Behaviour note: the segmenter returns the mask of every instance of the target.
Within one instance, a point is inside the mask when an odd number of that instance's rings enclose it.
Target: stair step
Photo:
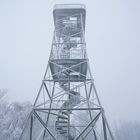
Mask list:
[[[66,124],[60,123],[62,124],[58,123],[60,124],[56,124],[56,125],[57,128],[62,127],[60,128],[64,127],[67,127],[69,125]]]
[[[57,120],[56,123],[69,123],[67,121],[63,121]]]
[[[67,133],[67,130],[63,130],[62,128],[58,128],[56,129],[60,132],[64,132]]]
[[[62,119],[67,119],[68,121],[68,117],[62,116],[58,116],[58,120],[59,118]]]
[[[70,114],[66,111],[62,111],[62,115],[63,114],[68,116]]]
[[[61,135],[66,134],[68,133],[66,132],[60,132]]]
[[[67,134],[67,131],[61,131],[58,133],[63,134]]]

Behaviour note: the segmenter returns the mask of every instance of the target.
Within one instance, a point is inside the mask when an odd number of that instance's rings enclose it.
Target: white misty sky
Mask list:
[[[21,102],[29,100],[29,101],[34,102],[36,96],[40,86],[47,64],[51,48],[52,34],[54,29],[52,12],[54,4],[63,3],[85,3],[87,11],[86,26],[86,35],[87,49],[93,76],[95,80],[96,87],[98,91],[99,96],[104,107],[108,118],[113,121],[118,120],[136,120],[140,121],[140,112],[139,108],[140,104],[140,0],[64,0],[11,0],[0,0],[0,89],[8,89],[8,99]]]

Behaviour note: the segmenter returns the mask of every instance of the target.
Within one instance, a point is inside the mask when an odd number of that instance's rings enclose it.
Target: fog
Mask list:
[[[140,25],[140,1],[136,0],[105,0],[84,0],[39,0],[41,1],[33,0],[26,0],[22,1],[16,0],[0,0],[0,89],[8,89],[7,100],[12,101],[17,101],[21,102],[29,100],[33,103],[39,89],[47,65],[51,47],[52,35],[54,29],[52,12],[54,4],[61,3],[84,3],[86,6],[87,15],[86,16],[86,38],[88,57],[90,61],[90,65],[100,99],[106,112],[108,118],[113,121],[120,120],[136,120],[140,121],[140,113],[139,109],[140,103]]]

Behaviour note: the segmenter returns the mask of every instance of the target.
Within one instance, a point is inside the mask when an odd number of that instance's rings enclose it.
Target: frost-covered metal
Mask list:
[[[85,140],[114,140],[114,139],[107,121],[96,90],[89,66],[89,61],[87,57],[86,48],[85,37],[85,26],[86,12],[84,4],[72,4],[64,5],[60,4],[54,6],[53,13],[55,30],[53,36],[52,47],[50,56],[46,71],[38,94],[34,104],[33,109],[28,119],[27,123],[23,132],[19,140]]]

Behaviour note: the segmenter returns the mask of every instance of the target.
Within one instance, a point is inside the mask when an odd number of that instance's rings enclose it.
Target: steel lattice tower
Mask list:
[[[84,4],[74,4],[64,5],[55,5],[53,12],[54,22],[55,28],[53,36],[52,47],[50,56],[45,74],[39,91],[32,110],[22,134],[19,140],[85,140],[114,140],[114,139],[105,116],[104,111],[99,99],[94,83],[89,66],[89,61],[87,57],[85,39],[84,35],[85,29],[85,20],[86,12]]]

